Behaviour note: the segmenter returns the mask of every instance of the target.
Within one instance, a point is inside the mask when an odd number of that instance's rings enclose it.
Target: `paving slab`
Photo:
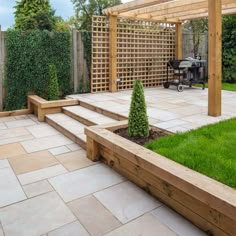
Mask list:
[[[150,214],[147,214],[143,216],[134,220],[127,224],[107,234],[104,235],[106,236],[178,236],[178,235],[161,223],[155,219],[155,217]]]
[[[18,178],[21,184],[24,185],[32,183],[49,178],[55,176],[66,173],[68,171],[61,165],[56,165],[54,166],[53,166],[46,168],[30,172],[19,175],[18,174]]]
[[[53,135],[55,136],[44,137],[31,140],[27,141],[21,142],[22,145],[28,153],[30,153],[48,149],[57,147],[73,143],[73,141],[62,135]]]
[[[76,151],[83,148],[80,147],[82,146],[77,145],[79,144],[73,143],[66,146],[66,147],[70,149],[70,151]]]
[[[94,162],[93,162],[86,157],[86,151],[82,150],[78,150],[78,151],[68,153],[56,156],[57,159],[67,170],[72,171],[86,167],[97,164]]]
[[[161,206],[162,204],[158,201],[149,195],[140,188],[128,181],[106,189],[96,193],[94,195],[106,208],[112,212],[115,217],[119,219],[122,223],[126,223],[140,216],[149,211]]]
[[[32,125],[36,125],[36,124],[33,120],[29,119],[25,119],[21,120],[18,120],[6,121],[5,124],[8,128],[11,128],[24,127]]]
[[[6,236],[38,236],[46,233],[71,222],[76,220],[75,216],[73,215],[60,198],[55,192],[51,192],[24,201],[4,208],[0,209],[0,220],[2,224]]]
[[[57,229],[53,231],[48,233],[48,236],[90,236],[86,230],[84,228],[79,221],[75,221],[75,222],[68,224]]]
[[[175,232],[179,235],[183,236],[187,236],[191,235],[192,236],[206,236],[206,234],[199,229],[184,218],[180,215],[175,212],[169,208],[165,206],[162,206],[158,208],[151,212],[152,215],[158,219],[158,221],[162,223]]]
[[[33,136],[37,138],[46,137],[48,136],[60,134],[57,130],[50,126],[50,125],[43,123],[43,124],[27,127],[27,129]]]
[[[47,180],[43,180],[41,181],[26,185],[23,186],[24,191],[28,198],[29,198],[43,194],[48,192],[53,191],[53,189],[52,187]]]
[[[66,146],[60,146],[62,147],[58,147],[50,149],[49,150],[50,153],[55,156],[58,155],[59,155],[70,152],[71,150]]]
[[[126,179],[121,176],[106,166],[102,164],[98,164],[93,166],[92,166],[65,174],[58,176],[49,179],[49,181],[57,192],[62,197],[65,202],[68,202],[85,196],[116,184],[123,182]]]
[[[0,169],[0,207],[6,206],[23,200],[27,198],[26,197],[14,173],[10,167],[6,162],[0,161],[0,165],[3,167],[5,166],[5,168],[1,168]]]
[[[112,213],[105,208],[96,198],[90,195],[90,196],[85,197],[68,203],[68,205],[71,210],[92,236],[101,236],[108,232],[109,232],[117,228],[122,225],[112,214]]]
[[[59,164],[59,161],[51,154],[47,151],[39,151],[41,152],[37,152],[29,154],[24,154],[22,155],[9,158],[9,161],[14,171],[17,175],[45,168]]]
[[[16,144],[9,144],[0,146],[0,159],[5,159],[7,158],[16,156],[21,155],[26,153],[26,152],[22,146],[18,143],[14,143]]]

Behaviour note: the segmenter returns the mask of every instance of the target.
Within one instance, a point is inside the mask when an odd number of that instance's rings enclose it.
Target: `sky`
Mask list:
[[[13,7],[15,6],[16,2],[15,0],[0,0],[0,20],[1,30],[4,31],[8,28],[14,25],[14,9]],[[56,10],[56,15],[63,17],[64,19],[68,19],[69,17],[74,15],[74,11],[72,2],[70,1],[72,0],[50,0],[50,1],[52,8]],[[122,0],[123,3],[128,2],[132,0],[130,0]]]
[[[7,30],[7,28],[11,27],[14,23],[14,9],[13,7],[15,6],[16,2],[15,0],[0,0],[0,22],[1,28],[3,31]],[[50,1],[52,8],[56,10],[56,15],[61,16],[65,19],[69,18],[69,17],[74,15],[73,5],[71,2],[71,0],[50,0]]]

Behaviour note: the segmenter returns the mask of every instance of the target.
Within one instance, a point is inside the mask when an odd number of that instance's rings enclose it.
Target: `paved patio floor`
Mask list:
[[[98,236],[102,235],[113,236],[177,236],[196,236],[205,234],[179,215],[106,166],[100,163],[94,163],[87,159],[85,152],[76,144],[45,123],[39,123],[33,115],[0,118],[0,236],[38,236],[42,235],[53,236]],[[205,97],[205,92],[196,91],[197,99],[188,92],[180,94],[176,92],[174,97],[171,91],[165,91],[161,97],[161,90],[148,90],[148,96],[149,110],[154,123],[165,123],[163,112],[167,112],[165,116],[170,118],[176,114],[182,114],[172,112],[166,107],[160,108],[165,102],[173,109],[180,109],[186,103],[185,99],[189,97],[189,101],[194,102],[205,103],[200,97]],[[126,107],[130,92],[124,92],[111,95],[107,94],[99,95],[94,95],[101,104],[108,104],[120,102],[121,106],[119,108],[121,113],[125,112],[122,108]],[[174,117],[174,120],[183,120],[179,117]],[[83,96],[87,99],[94,98],[90,96]],[[195,110],[187,116],[192,116]],[[203,116],[203,110],[198,116]],[[228,97],[233,96],[229,92]],[[199,105],[192,105],[200,108]],[[163,115],[161,118],[158,114]]]
[[[207,124],[219,122],[221,120],[228,119],[236,116],[236,92],[222,91],[222,116],[218,117],[212,117],[207,115],[208,111],[208,89],[203,90],[200,88],[187,88],[182,92],[177,92],[175,86],[168,89],[160,88],[145,88],[145,95],[147,104],[147,108],[150,124],[162,128],[166,129],[172,132],[183,131],[194,129]],[[68,97],[77,98],[81,100],[123,115],[128,116],[131,95],[132,91],[121,91],[114,93],[80,94],[82,95],[71,95]]]

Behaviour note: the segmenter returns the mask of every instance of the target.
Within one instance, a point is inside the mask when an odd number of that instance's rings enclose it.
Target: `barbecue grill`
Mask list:
[[[199,60],[191,58],[186,58],[188,59],[180,60],[169,60],[167,64],[167,81],[163,84],[164,88],[169,88],[170,85],[174,85],[177,87],[177,91],[182,92],[184,89],[184,85],[186,85],[190,87],[194,84],[202,84],[202,89],[205,89],[205,79],[206,65],[206,61],[204,60]],[[174,70],[174,76],[170,78],[169,77],[169,72],[170,68]]]

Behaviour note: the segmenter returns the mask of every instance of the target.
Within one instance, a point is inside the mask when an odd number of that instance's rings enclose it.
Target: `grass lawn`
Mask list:
[[[236,83],[231,84],[233,83],[224,83],[223,81],[222,86],[222,90],[232,91],[236,91]],[[202,85],[201,85],[195,85],[193,86],[202,87]],[[208,86],[208,84],[206,84],[206,89]]]
[[[219,123],[207,126],[184,133],[180,133],[160,138],[159,140],[153,141],[145,145],[147,148],[183,165],[188,167],[236,189],[236,119],[232,119],[227,121],[223,121]]]

